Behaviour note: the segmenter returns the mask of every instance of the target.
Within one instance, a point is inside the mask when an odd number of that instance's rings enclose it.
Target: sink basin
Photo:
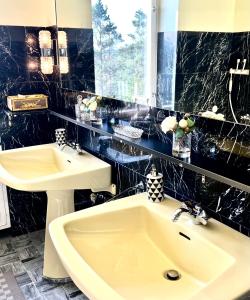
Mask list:
[[[41,145],[11,150],[4,151],[0,153],[0,182],[15,189],[29,191],[46,191],[48,198],[46,225],[44,261],[44,267],[43,274],[46,278],[57,279],[68,277],[55,250],[48,232],[49,223],[53,220],[58,217],[74,211],[74,189],[91,189],[92,191],[105,190],[112,190],[111,179],[111,166],[103,161],[88,153],[84,152],[80,155],[70,147],[66,146],[61,150],[57,148],[56,144]]]
[[[78,155],[74,150],[67,146],[62,151],[57,148],[56,144],[48,144],[22,148],[0,152],[0,181],[11,187],[19,190],[34,191],[42,191],[66,189],[85,189],[107,187],[110,183],[110,175],[111,170],[109,165],[101,160],[86,152],[82,155]]]
[[[57,251],[64,266],[75,283],[91,300],[142,299],[201,300],[226,300],[233,299],[249,289],[250,267],[250,239],[211,218],[207,226],[199,226],[192,223],[189,216],[183,214],[178,222],[172,222],[173,213],[180,203],[172,198],[160,203],[152,203],[147,200],[147,195],[144,193],[137,195],[121,199],[61,217],[53,221],[50,225],[50,233]],[[168,280],[163,276],[165,272],[172,269],[180,272],[180,279],[176,281]]]

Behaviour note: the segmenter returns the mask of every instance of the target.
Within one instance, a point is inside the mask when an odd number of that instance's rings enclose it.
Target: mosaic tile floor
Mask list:
[[[43,259],[44,237],[44,231],[38,231],[29,234],[16,237],[0,237],[0,270],[2,273],[12,271],[24,295],[26,300],[70,300],[68,299],[77,300],[89,300],[72,282],[64,284],[53,284],[42,278]]]

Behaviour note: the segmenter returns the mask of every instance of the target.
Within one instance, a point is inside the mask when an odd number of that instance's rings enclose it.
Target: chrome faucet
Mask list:
[[[193,206],[192,203],[188,202],[184,203],[182,203],[181,207],[176,210],[172,219],[173,222],[175,222],[178,220],[182,213],[186,212],[187,213],[192,217],[193,221],[194,224],[199,225],[207,225],[209,217],[208,217],[207,213],[203,210],[201,206],[197,205]]]
[[[77,154],[81,155],[82,153],[83,155],[83,150],[81,149],[80,144],[75,142],[71,142],[67,141],[66,143],[59,146],[59,148],[62,152],[66,146],[68,146],[77,152]]]

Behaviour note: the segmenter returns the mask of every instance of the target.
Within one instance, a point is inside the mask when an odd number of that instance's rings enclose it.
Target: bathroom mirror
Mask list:
[[[124,1],[110,0],[56,0],[58,30],[66,32],[67,44],[67,51],[61,50],[59,44],[59,58],[62,66],[61,79],[62,87],[77,90],[87,90],[101,95],[127,101],[143,103],[176,111],[189,112],[196,114],[214,110],[216,113],[207,113],[207,117],[215,117],[235,122],[249,124],[250,104],[250,78],[249,74],[250,64],[250,0],[128,0]]]

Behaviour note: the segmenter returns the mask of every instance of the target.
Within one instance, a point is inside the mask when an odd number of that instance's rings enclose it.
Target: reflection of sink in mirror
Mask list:
[[[111,148],[108,148],[106,153],[108,157],[109,157],[120,163],[124,163],[123,164],[136,162],[144,160],[149,160],[150,156],[151,155],[142,155],[138,156],[126,154],[120,152]]]
[[[138,128],[143,130],[144,131],[144,135],[151,136],[156,135],[159,130],[156,125],[154,120],[152,119],[150,120],[131,120],[130,125]]]
[[[123,142],[120,142],[109,137],[108,137],[103,136],[98,138],[101,154],[105,154],[108,157],[120,163],[126,164],[144,160],[148,160],[150,159],[150,155],[146,155],[143,151],[136,148],[128,145]]]
[[[175,209],[180,206],[178,201],[169,199],[159,204],[147,201],[147,193],[143,193],[108,203],[59,218],[51,223],[50,232],[59,255],[66,269],[77,286],[92,300],[114,299],[137,299],[206,300],[229,300],[247,291],[249,287],[250,269],[250,239],[211,218],[207,227],[194,225],[188,216],[183,214],[176,224],[172,220]],[[174,270],[180,274],[179,279],[175,281],[164,278],[165,271]],[[240,277],[241,284],[237,284]]]

